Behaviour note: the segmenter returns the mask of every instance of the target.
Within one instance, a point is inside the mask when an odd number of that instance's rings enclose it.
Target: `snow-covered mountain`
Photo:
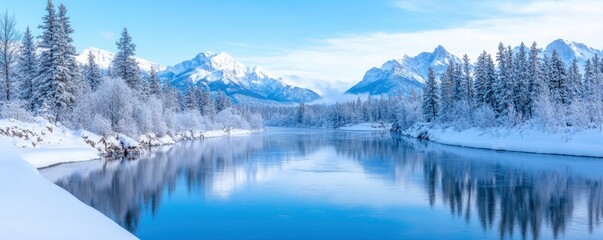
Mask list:
[[[88,58],[88,54],[91,53],[95,58],[96,63],[100,66],[101,69],[105,70],[109,69],[110,66],[114,58],[115,54],[111,52],[104,50],[92,47],[85,49],[76,57],[76,61],[83,65],[87,64]],[[156,71],[163,71],[166,67],[148,60],[143,59],[141,58],[135,57],[142,72],[150,72],[151,68],[154,67]]]
[[[406,55],[401,59],[396,59],[390,60],[385,63],[379,68],[375,67],[371,69],[364,75],[363,80],[352,87],[345,93],[354,94],[369,94],[373,95],[388,94],[395,94],[399,92],[407,94],[413,91],[422,91],[422,85],[426,82],[429,66],[433,67],[437,76],[440,76],[445,70],[449,62],[453,61],[458,63],[462,62],[459,58],[448,52],[445,48],[440,45],[432,52],[424,52],[414,57],[410,57]]]
[[[165,71],[159,73],[159,77],[164,81],[169,81],[171,85],[179,88],[184,89],[191,85],[202,86],[211,89],[211,91],[222,91],[235,100],[239,102],[278,103],[289,103],[308,102],[321,98],[318,94],[311,90],[292,86],[283,83],[282,79],[271,76],[257,67],[248,67],[237,61],[227,54],[223,52],[219,53],[204,52],[199,54],[194,58],[166,68]]]
[[[562,39],[557,39],[546,46],[543,53],[550,56],[555,49],[560,56],[563,61],[567,64],[571,64],[575,58],[577,60],[580,66],[585,66],[586,60],[591,58],[596,55],[603,56],[603,51],[595,49],[584,44],[566,40]]]

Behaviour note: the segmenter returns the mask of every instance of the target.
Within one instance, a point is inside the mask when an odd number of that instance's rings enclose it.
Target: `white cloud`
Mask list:
[[[603,6],[603,0],[579,0],[543,1],[538,0],[527,3],[504,3],[492,2],[490,8],[494,8],[496,13],[491,17],[469,22],[463,26],[446,29],[425,31],[396,33],[376,33],[317,40],[312,45],[269,56],[244,58],[246,62],[256,64],[279,76],[296,76],[305,81],[289,80],[299,86],[308,87],[318,90],[326,85],[343,91],[362,79],[363,75],[369,68],[378,66],[390,59],[403,57],[404,54],[415,55],[423,51],[432,51],[439,43],[456,55],[467,54],[474,59],[484,49],[493,54],[499,41],[509,45],[516,45],[523,41],[530,43],[535,40],[542,46],[558,38],[562,38],[584,43],[595,48],[603,48],[603,14],[599,14]],[[411,1],[405,8],[412,9],[415,1]],[[422,6],[415,5],[417,10]]]

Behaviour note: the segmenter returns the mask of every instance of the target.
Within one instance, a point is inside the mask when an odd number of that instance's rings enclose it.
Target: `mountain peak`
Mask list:
[[[460,63],[460,59],[447,51],[442,45],[438,45],[433,52],[423,52],[414,57],[405,56],[401,59],[390,60],[384,63],[381,68],[373,68],[368,71],[360,82],[348,90],[346,93],[357,94],[367,93],[372,95],[387,94],[397,94],[398,92],[409,93],[413,91],[418,92],[422,91],[422,85],[427,78],[429,67],[433,67],[437,75],[441,75],[450,62],[455,62]]]
[[[202,86],[208,88],[212,91],[223,91],[237,102],[242,101],[249,103],[287,103],[308,102],[321,98],[318,94],[308,89],[297,88],[283,83],[280,79],[272,77],[264,72],[259,67],[248,67],[241,63],[225,52],[214,53],[210,52],[201,52],[194,58],[169,67],[158,75],[163,79],[178,88],[184,89],[191,85]]]
[[[434,54],[437,53],[448,53],[448,52],[442,45],[438,45],[434,50],[433,52]]]
[[[599,55],[603,54],[603,51],[597,50],[587,46],[585,44],[567,40],[563,39],[557,39],[546,46],[544,53],[548,55],[551,55],[553,51],[556,51],[564,62],[568,64],[572,62],[575,58],[579,63],[579,64],[584,65],[587,59],[594,57],[595,55]]]

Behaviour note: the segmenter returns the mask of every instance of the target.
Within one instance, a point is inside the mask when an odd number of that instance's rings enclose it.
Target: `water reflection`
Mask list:
[[[99,161],[80,167],[59,166],[43,170],[42,173],[83,201],[111,218],[132,232],[137,232],[141,215],[148,213],[154,215],[160,211],[164,200],[173,194],[179,183],[185,184],[187,192],[200,194],[207,199],[226,199],[247,185],[273,185],[279,195],[294,191],[298,196],[312,198],[304,190],[311,181],[327,181],[312,186],[334,192],[344,183],[343,191],[362,191],[369,180],[383,186],[393,186],[378,196],[357,197],[362,200],[360,205],[374,206],[373,201],[396,208],[408,205],[401,197],[417,200],[433,210],[447,209],[453,217],[469,223],[478,223],[484,236],[496,236],[502,239],[515,238],[523,239],[597,237],[603,211],[603,202],[601,189],[603,164],[598,160],[578,158],[497,152],[450,147],[391,136],[387,133],[371,133],[336,131],[307,131],[303,133],[293,130],[272,129],[267,134],[182,143],[178,145],[154,150],[134,161]],[[332,175],[348,162],[360,166],[360,174],[373,177],[367,179],[349,178],[356,175]],[[422,190],[418,192],[394,186],[410,185]],[[308,164],[312,166],[312,174],[298,171]],[[301,175],[301,181],[286,180]],[[279,180],[270,181],[272,175]],[[413,224],[430,224],[419,221]],[[383,203],[384,196],[390,200]],[[355,171],[345,167],[344,171]],[[366,194],[375,193],[367,190]]]

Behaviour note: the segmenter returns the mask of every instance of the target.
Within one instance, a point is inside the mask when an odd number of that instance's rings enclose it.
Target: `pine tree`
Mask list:
[[[201,101],[200,99],[199,104],[201,109],[201,113],[204,117],[212,119],[215,114],[216,108],[214,102],[211,97],[210,90],[205,90],[202,86],[200,89],[201,97]]]
[[[96,63],[94,55],[90,52],[89,51],[86,65],[84,67],[83,71],[84,79],[85,83],[89,86],[90,90],[95,91],[101,83],[102,75],[99,65]]]
[[[427,122],[434,122],[437,118],[439,109],[439,105],[438,88],[434,71],[432,67],[429,67],[428,79],[425,85],[424,85],[422,105],[422,110],[424,118]]]
[[[463,57],[462,74],[462,78],[464,93],[463,100],[468,101],[466,102],[471,102],[474,97],[474,90],[473,83],[474,81],[471,74],[471,63],[469,57],[465,54]]]
[[[215,103],[217,112],[219,112],[227,108],[232,106],[232,103],[229,97],[222,91],[218,91],[218,94],[217,94]]]
[[[186,102],[186,109],[189,110],[198,110],[198,105],[196,92],[197,90],[195,86],[190,85],[186,90],[185,94]]]
[[[127,28],[124,28],[121,35],[120,39],[116,43],[118,50],[112,63],[112,67],[113,75],[122,79],[127,83],[129,87],[135,90],[140,90],[141,79],[140,76],[140,71],[137,63],[134,58],[136,45],[132,41],[132,39],[128,32]]]
[[[515,107],[515,111],[522,117],[527,114],[528,104],[528,73],[528,68],[527,49],[524,43],[522,42],[519,48],[518,53],[514,56],[514,60],[512,63],[514,90],[513,88],[513,103]]]
[[[568,92],[568,102],[571,103],[578,100],[578,99],[581,94],[581,81],[582,77],[579,69],[577,60],[575,58],[572,63],[569,67],[567,71],[568,75],[566,83],[566,88]]]
[[[592,63],[591,59],[587,59],[584,72],[584,78],[582,84],[582,95],[581,97],[582,101],[585,105],[587,111],[586,112],[588,115],[588,119],[590,123],[600,123],[601,119],[600,120],[601,115],[600,114],[603,109],[601,109],[601,89],[599,83],[597,79],[599,74],[596,65]],[[596,61],[599,59],[592,59]]]
[[[301,103],[299,103],[297,118],[297,123],[300,124],[300,125],[304,123],[304,118],[306,110],[305,105],[303,102]]]
[[[71,35],[74,31],[71,25],[70,19],[67,15],[67,9],[64,4],[59,4],[58,11],[57,22],[62,28],[62,34],[61,41],[63,49],[63,57],[66,63],[68,79],[67,91],[75,97],[74,101],[76,100],[89,90],[89,88],[86,83],[83,82],[83,77],[80,71],[80,67],[75,58],[77,54]]]
[[[511,108],[514,108],[513,103],[512,97],[513,93],[513,81],[511,68],[512,64],[512,51],[508,50],[502,43],[500,43],[498,49],[499,50],[496,57],[498,64],[498,72],[495,84],[494,83],[495,108],[497,112],[499,117],[504,117],[509,116]]]
[[[474,91],[474,100],[473,100],[477,107],[479,107],[486,104],[486,91],[487,93],[486,84],[487,79],[486,66],[486,58],[487,54],[485,51],[479,55],[476,62],[474,71],[475,77],[474,88],[473,93]]]
[[[453,94],[453,98],[455,102],[462,101],[460,100],[465,100],[467,96],[466,85],[465,78],[464,80],[462,66],[463,65],[454,63],[453,84],[454,82]]]
[[[179,109],[178,103],[177,94],[176,90],[172,88],[169,84],[168,85],[167,83],[163,85],[163,91],[162,89],[163,95],[164,109],[167,109],[172,111],[175,112]]]
[[[73,84],[72,79],[73,74],[69,72],[70,68],[66,52],[69,47],[68,39],[65,39],[67,35],[59,21],[52,1],[48,0],[46,10],[47,14],[43,18],[43,23],[39,27],[43,31],[39,47],[43,50],[40,55],[38,70],[38,76],[35,80],[35,87],[34,96],[37,110],[40,111],[43,106],[47,106],[50,115],[54,117],[56,121],[61,121],[73,105],[75,101],[72,89]]]
[[[551,92],[551,96],[553,101],[558,104],[564,105],[569,103],[569,90],[568,88],[569,84],[567,83],[568,79],[565,65],[556,50],[553,50],[550,60],[550,64],[548,67],[549,72],[548,76],[549,86]]]
[[[527,84],[526,105],[526,109],[524,115],[528,118],[532,118],[536,107],[536,102],[540,97],[544,91],[548,91],[548,87],[546,85],[542,71],[542,66],[540,56],[539,58],[540,51],[537,46],[536,41],[531,46],[528,59],[527,74]]]
[[[450,61],[448,65],[447,69],[445,73],[442,77],[440,82],[439,115],[438,113],[439,119],[443,122],[447,122],[452,120],[452,115],[453,105],[455,101],[454,99],[455,89],[455,76],[456,68],[454,62]]]
[[[21,53],[18,64],[19,68],[18,74],[20,85],[20,99],[24,100],[27,104],[26,108],[30,111],[34,111],[34,101],[33,97],[34,91],[33,79],[35,78],[37,64],[36,59],[35,53],[36,49],[35,43],[29,27],[27,27],[23,36],[21,47]]]
[[[157,98],[162,99],[163,95],[163,93],[161,89],[161,84],[154,67],[151,67],[151,70],[150,70],[148,79],[150,91],[151,94],[156,96]],[[166,84],[170,85],[167,83],[166,83]]]
[[[151,94],[150,91],[150,83],[148,82],[149,81],[143,80],[139,83],[141,84],[140,89],[140,99],[145,103],[147,103],[149,99]]]

